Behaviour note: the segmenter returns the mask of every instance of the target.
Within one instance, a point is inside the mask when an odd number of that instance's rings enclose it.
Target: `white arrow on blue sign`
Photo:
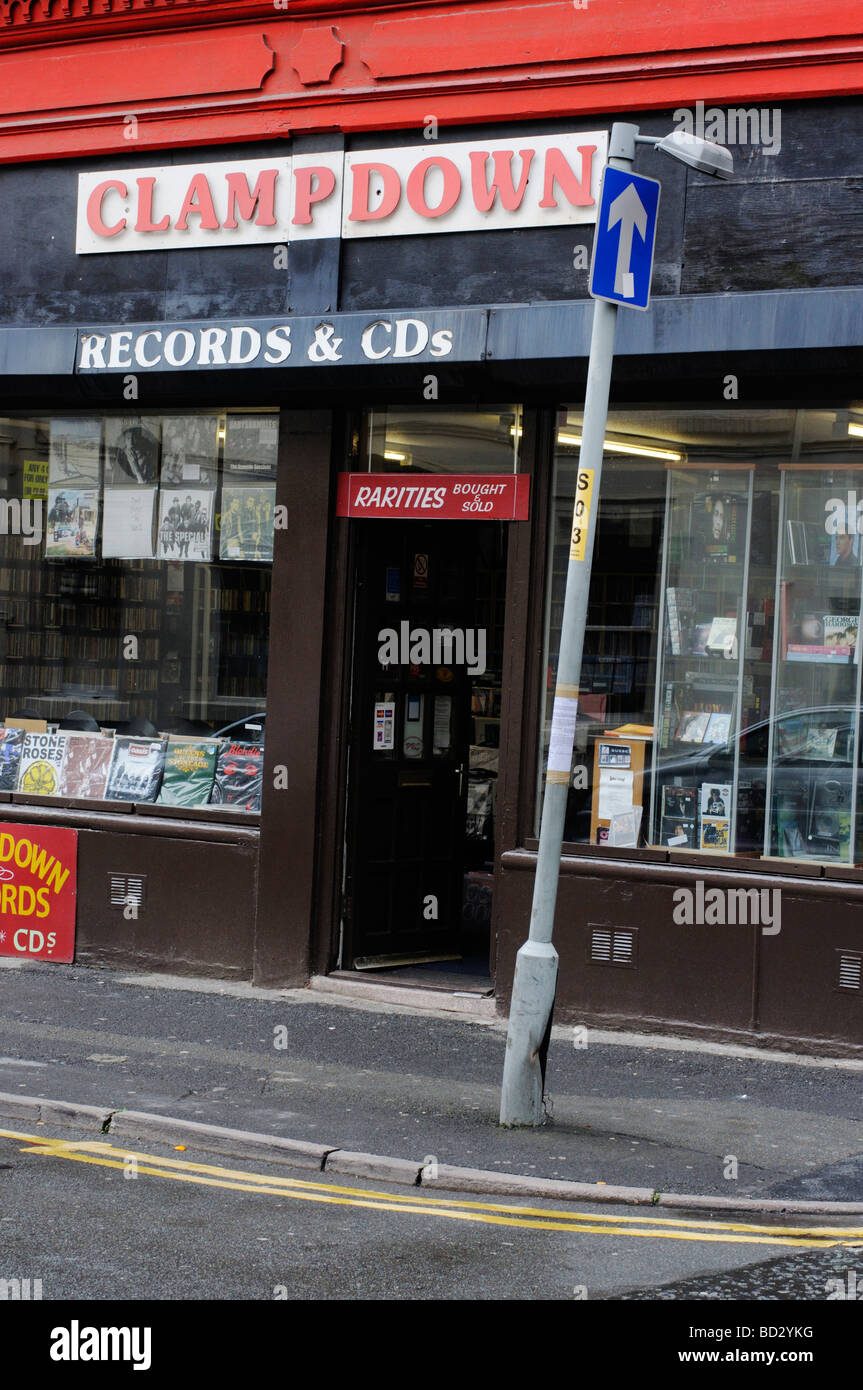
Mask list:
[[[649,303],[660,189],[659,181],[606,165],[603,175],[589,281],[589,292],[592,297],[645,310]]]

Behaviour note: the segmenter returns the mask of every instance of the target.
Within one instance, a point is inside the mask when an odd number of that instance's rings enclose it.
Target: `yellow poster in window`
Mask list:
[[[49,460],[24,460],[23,465],[23,497],[46,501],[49,475]]]
[[[580,468],[577,475],[569,560],[583,562],[586,556],[587,541],[594,483],[594,469]]]

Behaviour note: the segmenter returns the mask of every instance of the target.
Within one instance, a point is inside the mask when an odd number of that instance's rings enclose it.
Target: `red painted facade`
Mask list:
[[[696,101],[746,102],[848,95],[863,92],[863,40],[859,0],[722,0],[708,7],[703,0],[492,0],[471,4],[335,0],[258,0],[0,0],[0,160],[10,162],[128,151],[132,134],[139,150],[288,137],[297,132],[421,128],[432,114],[442,126],[509,119],[690,106]]]

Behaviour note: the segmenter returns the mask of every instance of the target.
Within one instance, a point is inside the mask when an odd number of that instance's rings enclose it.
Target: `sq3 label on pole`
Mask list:
[[[603,175],[589,281],[589,292],[592,297],[643,310],[647,309],[649,302],[660,191],[659,181],[606,165]]]

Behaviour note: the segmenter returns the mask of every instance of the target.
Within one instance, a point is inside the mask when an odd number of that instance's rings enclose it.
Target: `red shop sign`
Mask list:
[[[522,521],[528,519],[530,477],[523,474],[485,475],[446,475],[415,474],[400,478],[390,473],[343,473],[339,475],[336,512],[338,516],[403,519],[489,519]]]
[[[77,879],[77,831],[73,829],[0,824],[0,956],[72,962],[74,955]]]

